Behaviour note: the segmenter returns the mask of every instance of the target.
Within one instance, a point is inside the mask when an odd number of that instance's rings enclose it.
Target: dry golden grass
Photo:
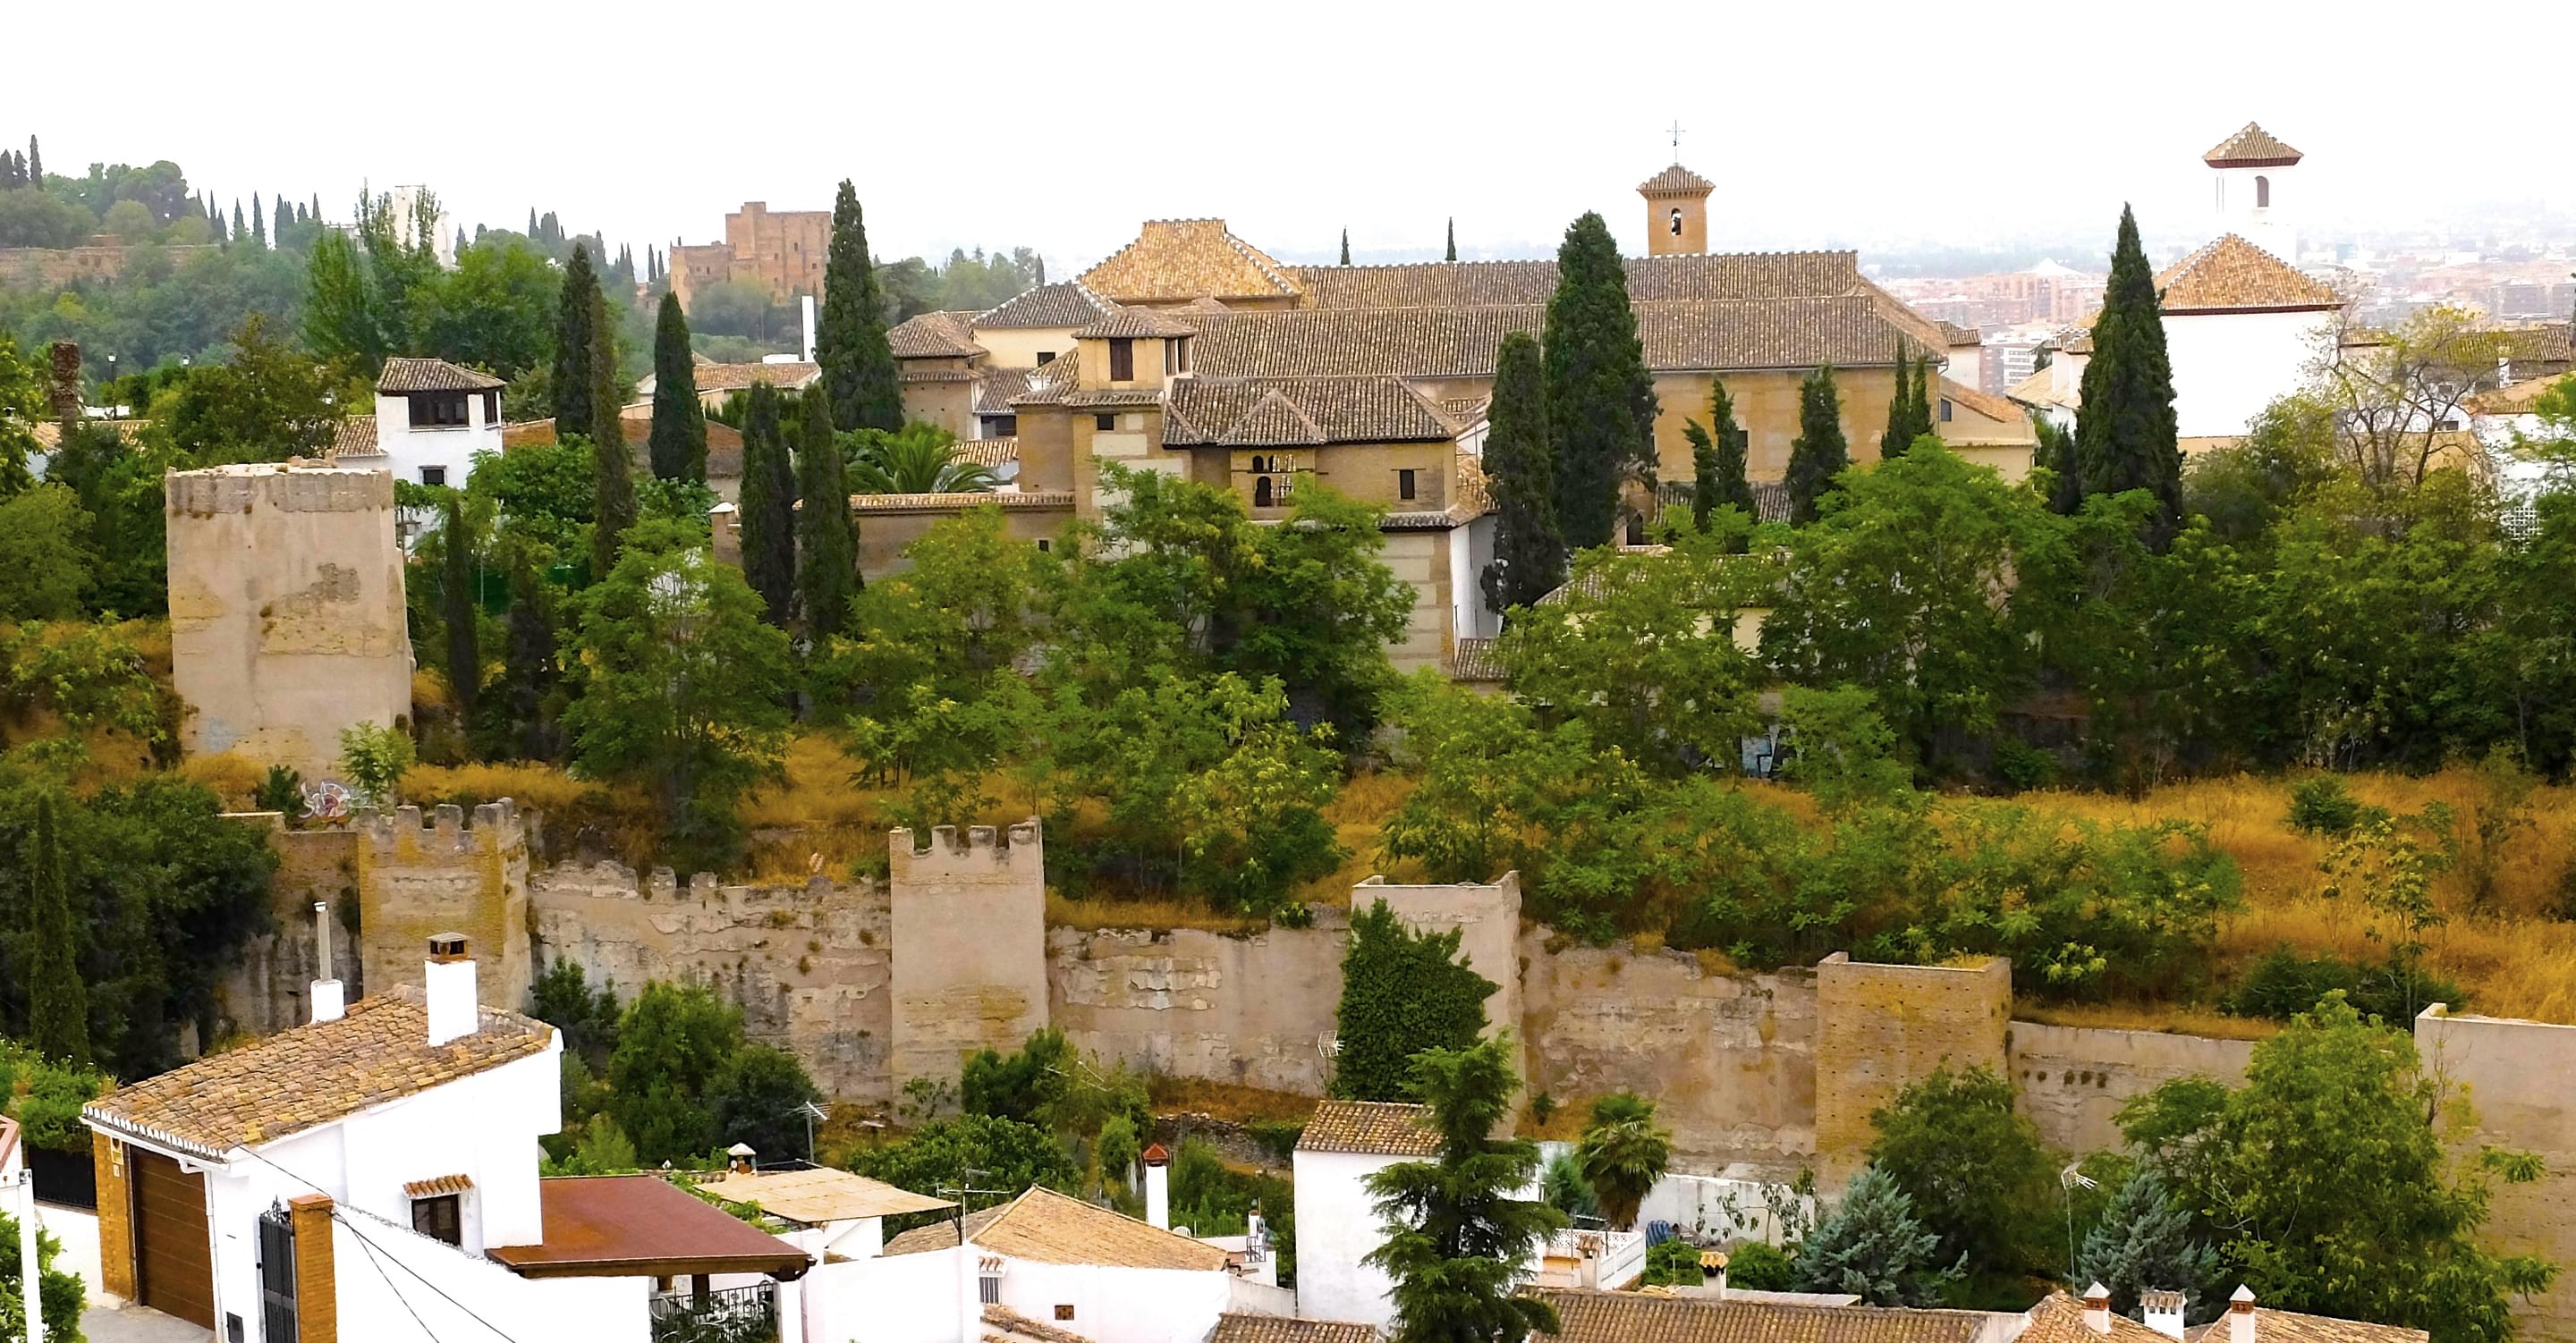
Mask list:
[[[2018,1000],[2013,1004],[2015,1017],[2053,1025],[2161,1032],[2257,1041],[2278,1033],[2278,1024],[2267,1020],[2230,1016],[2223,1013],[2167,1003],[2114,1003],[2048,1004]]]
[[[224,811],[248,811],[256,809],[254,792],[265,776],[265,770],[240,755],[226,753],[189,759],[179,765],[174,772],[183,778],[203,786],[216,794]]]
[[[1262,921],[1213,910],[1203,901],[1175,897],[1166,899],[1109,896],[1097,897],[1068,897],[1050,889],[1045,900],[1046,925],[1081,930],[1186,928],[1232,935],[1247,935],[1259,932],[1267,925]]]
[[[1175,1077],[1157,1073],[1148,1078],[1150,1100],[1156,1113],[1191,1112],[1234,1123],[1273,1122],[1304,1122],[1311,1117],[1318,1102],[1312,1097],[1211,1080]]]

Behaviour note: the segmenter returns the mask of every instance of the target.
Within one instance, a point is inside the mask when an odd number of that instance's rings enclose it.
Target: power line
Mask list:
[[[396,1266],[473,1321],[506,1343],[520,1343],[515,1337],[485,1319],[397,1257],[388,1256]],[[417,1311],[384,1274],[380,1263],[375,1262],[377,1248],[357,1226],[345,1216],[335,1200],[331,1215],[331,1221],[348,1228],[368,1254],[371,1264],[386,1281],[388,1288],[412,1315],[426,1336],[436,1343],[436,1336],[420,1318]],[[303,1176],[255,1151],[248,1151],[251,1157],[328,1198],[330,1192]]]

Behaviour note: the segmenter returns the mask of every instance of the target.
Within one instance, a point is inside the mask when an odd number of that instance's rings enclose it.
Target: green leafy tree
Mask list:
[[[2033,416],[2034,446],[2034,465],[2045,468],[2050,474],[2046,497],[2052,510],[2061,514],[2072,514],[2081,508],[2083,496],[2080,472],[2076,462],[2075,432],[2043,414]]]
[[[769,1044],[737,1044],[708,1086],[704,1096],[715,1114],[720,1142],[746,1144],[763,1154],[805,1154],[808,1119],[802,1107],[821,1102],[822,1096],[796,1056]]]
[[[522,758],[541,760],[555,759],[560,747],[555,726],[560,675],[554,589],[540,575],[524,548],[513,559],[510,574],[510,607],[499,705],[502,713],[496,755],[515,753]]]
[[[1560,1326],[1553,1306],[1520,1292],[1522,1266],[1552,1233],[1566,1226],[1565,1215],[1543,1201],[1515,1196],[1537,1177],[1541,1159],[1535,1142],[1492,1137],[1508,1115],[1518,1083],[1506,1034],[1460,1048],[1430,1048],[1413,1060],[1408,1071],[1407,1092],[1429,1109],[1428,1124],[1439,1135],[1440,1150],[1433,1160],[1396,1163],[1370,1175],[1365,1182],[1385,1229],[1385,1240],[1363,1260],[1389,1273],[1394,1316],[1389,1337],[1396,1343],[1522,1343],[1532,1332],[1554,1334]]]
[[[1336,1015],[1339,1046],[1331,1088],[1336,1096],[1387,1102],[1404,1098],[1411,1084],[1411,1060],[1426,1050],[1471,1050],[1484,1025],[1483,1002],[1497,987],[1467,965],[1460,953],[1461,929],[1417,934],[1407,929],[1382,899],[1352,916],[1350,938],[1343,962],[1344,984]]]
[[[333,439],[341,413],[333,398],[342,389],[333,374],[310,357],[269,336],[266,318],[254,315],[232,336],[236,351],[228,363],[199,366],[155,401],[153,430],[193,464],[286,460],[290,457],[315,455]]]
[[[1657,1243],[1649,1248],[1646,1267],[1641,1280],[1644,1285],[1700,1286],[1704,1279],[1700,1258],[1702,1252],[1696,1244],[1676,1238]]]
[[[1558,285],[1549,302],[1542,345],[1547,415],[1557,470],[1557,516],[1567,545],[1580,550],[1614,541],[1622,481],[1636,480],[1653,489],[1655,465],[1652,430],[1657,404],[1627,289],[1625,267],[1614,239],[1599,214],[1587,212],[1569,226],[1558,255]]]
[[[1620,1090],[1596,1099],[1573,1156],[1612,1230],[1633,1230],[1641,1202],[1670,1166],[1671,1132],[1656,1122],[1656,1104],[1631,1092]],[[1691,1260],[1696,1281],[1696,1257]]]
[[[2226,1268],[2271,1308],[2427,1329],[2438,1343],[2502,1343],[2514,1336],[2509,1297],[2546,1290],[2558,1267],[2532,1256],[2499,1254],[2479,1242],[2496,1182],[2528,1183],[2543,1174],[2538,1158],[2487,1148],[2455,1160],[2446,1153],[2443,1126],[2466,1124],[2465,1103],[2445,1096],[2439,1074],[2423,1069],[2411,1036],[2366,1020],[2336,993],[2253,1050],[2243,1086],[2231,1089],[2201,1078],[2174,1081],[2123,1107],[2122,1130],[2145,1161],[2164,1171],[2200,1226],[2217,1232]]]
[[[856,526],[850,507],[842,451],[833,434],[829,393],[819,384],[808,388],[802,399],[799,448],[796,463],[801,504],[795,517],[798,598],[806,638],[818,644],[845,629],[850,618],[852,598],[859,585]]]
[[[0,502],[0,621],[67,620],[81,616],[99,558],[92,546],[93,521],[72,489],[49,481],[21,491]]]
[[[469,716],[474,712],[482,681],[482,665],[477,636],[478,609],[474,589],[479,567],[468,533],[462,493],[450,492],[446,500],[441,532],[443,563],[441,599],[446,641],[446,673],[460,709]]]
[[[618,1025],[616,1044],[608,1058],[607,1079],[611,1088],[610,1114],[631,1139],[643,1164],[697,1160],[719,1143],[720,1127],[713,1098],[718,1084],[743,1048],[741,1010],[720,1000],[703,985],[648,982],[627,1008]]]
[[[84,1336],[79,1326],[88,1304],[86,1281],[73,1270],[55,1267],[63,1248],[52,1232],[38,1231],[38,1285],[40,1312],[46,1338],[67,1343],[81,1343]],[[22,1277],[13,1271],[0,1281],[0,1336],[26,1338]],[[9,1245],[17,1245],[20,1231],[15,1214],[0,1213],[0,1235]]]
[[[740,538],[743,577],[762,602],[765,620],[783,627],[789,619],[794,601],[796,476],[782,417],[779,392],[767,384],[753,386],[743,427],[743,472],[740,488]]]
[[[594,1067],[604,1068],[616,1044],[621,1013],[612,978],[593,989],[579,963],[559,956],[532,983],[530,1014],[561,1031],[567,1052],[581,1056]]]
[[[1080,1060],[1060,1029],[1049,1027],[1033,1032],[1019,1050],[1007,1055],[988,1048],[966,1058],[961,1069],[959,1099],[964,1114],[987,1115],[1051,1128],[1049,1114],[1066,1089]]]
[[[584,530],[593,522],[596,503],[595,471],[590,452],[577,436],[570,441],[514,447],[504,452],[477,453],[467,486],[469,497],[491,501],[501,533],[515,544],[539,548],[548,560],[568,560],[581,552]]]
[[[2142,1165],[2121,1183],[2084,1239],[2073,1277],[2109,1287],[2115,1312],[2135,1316],[2141,1291],[2178,1290],[2184,1293],[2187,1316],[2207,1317],[2223,1291],[2220,1258],[2215,1248],[2195,1233],[2191,1216],[2157,1170]]]
[[[395,806],[400,779],[413,767],[416,758],[411,737],[402,727],[361,722],[343,729],[339,735],[340,767],[360,806],[387,809]]]
[[[33,927],[26,976],[31,1045],[44,1056],[86,1065],[91,1057],[88,990],[82,975],[82,921],[75,916],[64,878],[55,800],[50,791],[39,795],[26,855],[32,899]]]
[[[1958,1271],[1938,1268],[1939,1237],[1916,1220],[1911,1199],[1888,1173],[1872,1165],[1855,1176],[1834,1210],[1802,1244],[1795,1268],[1807,1290],[1850,1293],[1877,1307],[1918,1307],[1940,1304]]]
[[[1570,1218],[1601,1217],[1600,1201],[1571,1153],[1561,1153],[1548,1162],[1541,1175],[1542,1198]]]
[[[594,340],[590,387],[591,417],[589,434],[594,474],[594,512],[591,553],[593,575],[603,575],[614,569],[620,548],[639,515],[631,455],[625,446],[614,335],[604,298],[594,293]]]
[[[1274,679],[1254,688],[1233,673],[1216,677],[1211,686],[1224,737],[1221,757],[1180,784],[1173,801],[1183,837],[1182,880],[1225,907],[1258,916],[1278,914],[1297,885],[1331,874],[1345,854],[1321,809],[1335,798],[1341,779],[1338,758],[1326,748],[1333,735],[1329,724],[1308,731],[1287,720],[1288,700]]]
[[[1831,367],[1820,367],[1800,383],[1800,434],[1793,442],[1784,482],[1789,497],[1793,522],[1802,525],[1814,522],[1819,515],[1818,502],[1849,465],[1849,448],[1840,420],[1840,403]]]
[[[2149,530],[2159,548],[2180,521],[2182,471],[2174,406],[2173,375],[2153,272],[2143,252],[2133,212],[2124,205],[2103,305],[2092,330],[2093,349],[2079,387],[2082,410],[2075,431],[2076,476],[2083,496],[2146,489],[2160,506]]]
[[[595,389],[596,345],[607,334],[598,330],[604,305],[586,245],[576,244],[564,271],[561,285],[550,384],[554,395],[553,412],[559,435],[587,432],[596,422]]]
[[[567,649],[583,671],[582,689],[562,716],[578,763],[592,777],[643,788],[653,797],[667,834],[684,857],[702,857],[728,850],[735,839],[734,805],[751,787],[778,774],[791,721],[784,702],[792,681],[786,636],[761,620],[758,599],[732,567],[716,563],[682,524],[653,520],[637,524],[614,570],[582,596],[579,627]]]
[[[909,1190],[980,1188],[1012,1191],[1002,1195],[967,1195],[960,1198],[967,1210],[996,1203],[1037,1185],[1067,1193],[1080,1192],[1082,1173],[1057,1135],[1035,1125],[990,1115],[967,1114],[922,1124],[901,1141],[854,1150],[849,1157],[852,1170]]]
[[[844,431],[871,428],[894,431],[903,425],[900,389],[887,336],[885,306],[867,243],[863,214],[851,181],[843,180],[836,195],[817,334],[817,356],[833,405],[835,427]]]
[[[1964,1261],[1973,1271],[2003,1275],[2046,1269],[2053,1260],[2042,1240],[2034,1243],[2028,1211],[2055,1202],[2054,1171],[2031,1120],[2015,1111],[2011,1083],[1981,1066],[1956,1074],[1943,1067],[1903,1089],[1894,1103],[1871,1115],[1878,1133],[1869,1150],[1870,1162],[1908,1196],[1916,1217],[1939,1238],[1940,1257]]]
[[[1566,554],[1554,507],[1558,468],[1548,420],[1543,363],[1537,341],[1523,331],[1505,334],[1499,348],[1483,463],[1496,509],[1494,555],[1479,577],[1488,604],[1498,610],[1530,607],[1565,579]]]
[[[705,414],[695,384],[694,362],[687,321],[675,292],[665,292],[658,311],[654,352],[655,383],[650,438],[650,457],[656,478],[705,481],[707,442]]]

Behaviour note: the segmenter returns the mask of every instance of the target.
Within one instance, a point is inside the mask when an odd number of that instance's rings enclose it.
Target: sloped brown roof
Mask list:
[[[373,414],[345,416],[335,423],[333,440],[329,446],[331,452],[339,456],[370,456],[379,454],[378,424]]]
[[[2057,1291],[2030,1307],[2026,1313],[2031,1322],[2015,1343],[2159,1343],[2173,1343],[2165,1335],[2137,1321],[2116,1313],[2110,1313],[2108,1335],[2095,1333],[2085,1321],[2083,1304],[2063,1291]]]
[[[1427,1106],[1398,1103],[1328,1100],[1320,1103],[1300,1135],[1295,1149],[1300,1151],[1417,1157],[1435,1155],[1440,1149],[1440,1136],[1426,1124],[1430,1113]]]
[[[1299,289],[1280,264],[1229,231],[1222,219],[1146,220],[1137,239],[1077,278],[1088,291],[1117,303],[1182,303],[1196,298],[1247,299],[1294,297]]]
[[[2529,327],[2509,329],[2498,333],[2502,354],[2511,363],[2514,379],[2521,381],[2567,372],[2576,367],[2576,349],[2571,349],[2571,323],[2559,322]]]
[[[1162,314],[1151,309],[1121,307],[1100,317],[1075,333],[1078,338],[1163,338],[1195,335],[1198,329],[1189,323]]]
[[[2008,399],[1944,377],[1939,380],[1937,394],[1988,418],[2009,424],[2027,421],[2027,412]]]
[[[501,388],[505,385],[501,379],[434,358],[394,357],[388,359],[377,383],[377,391],[392,394],[439,391],[471,391]]]
[[[42,450],[50,452],[60,446],[62,432],[60,423],[52,419],[41,419],[23,424]],[[86,424],[110,426],[126,444],[132,444],[153,421],[146,419],[89,419]],[[372,416],[368,420],[372,427]]]
[[[428,1017],[418,991],[407,986],[361,998],[338,1020],[295,1027],[119,1089],[83,1107],[83,1117],[95,1126],[209,1157],[301,1132],[542,1051],[553,1036],[550,1026],[515,1012],[484,1008],[476,1032],[440,1046],[428,1045]]]
[[[1452,648],[1445,661],[1445,669],[1452,680],[1465,682],[1494,683],[1506,680],[1505,671],[1496,654],[1499,640],[1494,638],[1461,637],[1453,640]]]
[[[1072,491],[995,491],[906,494],[861,494],[852,496],[851,507],[858,512],[928,512],[957,511],[989,505],[1007,510],[1069,510],[1073,502]]]
[[[2295,165],[2303,157],[2302,153],[2263,129],[2257,123],[2249,121],[2244,127],[2220,142],[2205,153],[2203,162],[2213,167],[2258,167]]]
[[[1007,369],[985,366],[977,369],[978,378],[974,410],[979,415],[1010,415],[1012,400],[1026,393],[1035,369]]]
[[[987,1330],[983,1336],[988,1343],[1092,1343],[1087,1337],[1024,1316],[1006,1306],[996,1303],[987,1303],[981,1306],[981,1318]]]
[[[881,1252],[884,1257],[951,1248],[959,1244],[961,1221],[944,1219],[933,1223],[905,1231],[885,1240]],[[962,1235],[969,1240],[1009,1208],[1009,1203],[966,1213],[962,1219]]]
[[[1019,460],[1019,444],[1015,435],[994,438],[966,441],[955,444],[955,455],[963,460],[990,468]]]
[[[428,1179],[408,1182],[403,1185],[405,1196],[411,1198],[431,1197],[449,1194],[460,1194],[468,1191],[474,1186],[471,1177],[461,1174],[451,1174]]]
[[[1952,348],[1981,344],[1981,332],[1979,328],[1964,326],[1944,320],[1934,322]]]
[[[938,357],[967,358],[985,353],[973,340],[972,327],[976,314],[969,312],[933,311],[916,315],[888,330],[887,338],[893,354],[897,359]]]
[[[1641,183],[1637,188],[1640,193],[1650,196],[1685,195],[1704,195],[1714,190],[1714,183],[1676,162]]]
[[[2255,1343],[2425,1343],[2430,1334],[2424,1330],[2258,1307],[2255,1308]],[[2186,1330],[2186,1339],[2193,1343],[2204,1343],[2213,1333],[2221,1340],[2228,1338],[2228,1320],[2224,1314],[2216,1320]]]
[[[743,444],[740,431],[710,417],[705,423],[708,451],[707,474],[710,479],[735,479],[740,477]],[[502,428],[504,451],[529,447],[552,446],[560,442],[553,418],[507,423]],[[639,466],[649,466],[649,440],[643,432],[628,430],[628,448]],[[650,403],[622,408],[621,419],[630,423],[650,420]]]
[[[1555,1308],[1562,1326],[1553,1343],[1972,1343],[1986,1326],[1985,1313],[1972,1311],[1784,1304],[1541,1287],[1526,1292]]]
[[[538,1181],[543,1240],[540,1244],[489,1247],[487,1256],[525,1277],[691,1276],[704,1273],[755,1272],[790,1278],[800,1276],[811,1263],[805,1250],[758,1229],[654,1175],[549,1177]]]
[[[2229,232],[2196,250],[2156,277],[2163,313],[2340,308],[2342,300],[2331,288],[2307,276],[2243,237]]]
[[[1026,372],[1023,390],[1009,396],[1005,404],[1012,406],[1063,404],[1075,393],[1077,381],[1076,361],[1072,356],[1058,358],[1049,364]]]
[[[1366,1323],[1330,1321],[1228,1312],[1221,1315],[1206,1343],[1375,1343],[1378,1336],[1375,1326]]]
[[[1370,309],[1300,309],[1201,317],[1201,333],[1193,348],[1193,366],[1202,377],[1331,376],[1482,377],[1493,373],[1502,336],[1514,331],[1536,333],[1544,327],[1545,307],[1534,304]],[[1851,295],[1718,302],[1641,302],[1634,305],[1649,368],[1660,370],[1810,368],[1829,362],[1839,367],[1885,366],[1915,333],[1893,321],[1874,296]]]
[[[967,1215],[964,1239],[990,1252],[1029,1261],[1072,1265],[1210,1271],[1222,1271],[1233,1258],[1230,1252],[1041,1186],[1033,1187],[1007,1204]],[[958,1233],[954,1224],[943,1223],[902,1233],[885,1245],[889,1255],[953,1246]]]
[[[1177,380],[1170,390],[1164,440],[1166,446],[1220,445],[1238,447],[1298,446],[1337,443],[1441,441],[1455,437],[1458,427],[1404,382],[1390,376],[1231,379],[1199,377]]]
[[[695,367],[696,388],[701,393],[744,389],[759,383],[787,389],[800,389],[820,372],[816,363],[796,362],[760,363],[702,364]]]
[[[973,326],[979,329],[1024,329],[1079,328],[1111,309],[1109,304],[1077,282],[1065,281],[1035,287],[974,318]]]
[[[2062,397],[2053,392],[2054,370],[2043,366],[2006,391],[2006,398],[2014,402],[2035,407],[2060,407],[2071,410],[2080,409],[2080,394],[2072,389]]]
[[[756,1204],[762,1211],[811,1226],[838,1221],[951,1209],[957,1205],[950,1201],[918,1194],[884,1182],[833,1167],[744,1173],[729,1171],[719,1179],[699,1183],[699,1190],[735,1204]]]
[[[1375,266],[1294,268],[1306,306],[1330,308],[1450,307],[1547,303],[1557,285],[1557,266],[1552,259],[1411,263]],[[1703,254],[1625,258],[1623,263],[1632,302],[1699,301],[1838,296],[1859,292],[1864,284],[1853,251]]]

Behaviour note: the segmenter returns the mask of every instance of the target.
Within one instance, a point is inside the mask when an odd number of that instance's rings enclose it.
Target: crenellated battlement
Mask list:
[[[934,882],[946,880],[995,880],[1027,874],[1026,879],[1043,882],[1042,826],[1035,816],[1000,831],[991,826],[967,826],[961,843],[958,826],[932,826],[926,846],[915,848],[915,831],[899,827],[889,833],[890,873],[899,890],[904,882]]]
[[[165,504],[168,514],[199,517],[250,513],[263,506],[286,512],[361,512],[390,510],[393,506],[392,476],[385,471],[345,469],[295,461],[287,463],[252,463],[170,473],[165,477]]]
[[[389,814],[363,808],[353,816],[352,828],[382,856],[391,856],[408,838],[425,855],[505,852],[528,843],[527,827],[511,798],[475,806],[470,825],[463,808],[452,804],[434,806],[425,822],[423,809],[413,805],[399,806]]]

